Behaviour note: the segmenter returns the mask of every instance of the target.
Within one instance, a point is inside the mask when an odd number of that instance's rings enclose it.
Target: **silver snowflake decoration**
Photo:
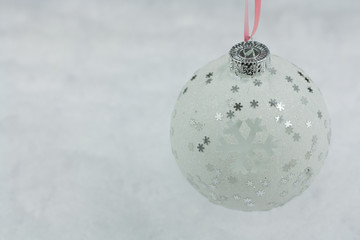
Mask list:
[[[264,190],[260,190],[256,192],[257,196],[261,197],[262,196],[266,193],[265,192]]]
[[[237,156],[236,160],[231,160],[232,168],[235,172],[241,172],[244,174],[256,172],[258,169],[263,167],[264,165],[271,164],[271,157],[274,153],[275,144],[272,136],[268,135],[264,142],[260,143],[255,140],[257,134],[265,132],[265,127],[261,124],[261,119],[258,118],[254,119],[248,119],[244,121],[239,120],[234,123],[230,122],[227,123],[228,127],[224,129],[225,136],[232,136],[237,142],[229,142],[223,137],[219,138],[220,143],[219,150],[226,153]],[[247,136],[243,136],[240,130],[243,124],[250,130]]]
[[[323,118],[322,117],[322,112],[319,110],[317,113],[319,119]]]
[[[270,68],[269,71],[272,75],[275,75],[276,73],[276,69],[274,68]]]
[[[294,133],[293,138],[294,141],[297,142],[299,141],[301,137],[299,133]]]
[[[292,126],[291,120],[290,122],[289,120],[285,122],[285,127],[288,128]]]
[[[277,103],[276,99],[270,99],[269,103],[270,105],[270,107],[276,107]]]
[[[300,90],[299,86],[295,84],[293,85],[293,89],[295,92],[299,92]]]
[[[203,140],[204,144],[209,145],[210,141],[210,138],[206,136],[205,136]]]
[[[234,116],[234,114],[235,112],[231,110],[230,110],[225,114],[227,114],[227,118],[228,118],[232,119]]]
[[[279,111],[283,111],[285,109],[285,105],[281,102],[277,103],[276,107]]]
[[[286,76],[285,78],[288,82],[292,82],[293,80],[290,76]]]
[[[234,93],[238,92],[239,88],[236,84],[235,86],[232,86],[231,91]]]
[[[290,127],[285,128],[285,132],[290,135],[291,134],[293,133],[293,127],[290,126]]]
[[[222,113],[218,112],[217,112],[215,116],[215,118],[217,121],[221,121],[223,116]]]
[[[198,144],[198,146],[197,147],[199,152],[203,152],[204,151],[204,147],[203,144]]]
[[[262,82],[261,80],[255,79],[253,82],[255,86],[261,86]]]
[[[250,106],[255,109],[255,108],[259,106],[258,101],[254,100],[253,100],[250,102]]]

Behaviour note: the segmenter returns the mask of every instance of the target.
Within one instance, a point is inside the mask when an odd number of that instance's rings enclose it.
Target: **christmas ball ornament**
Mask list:
[[[266,210],[282,205],[305,190],[319,171],[327,155],[331,132],[329,115],[319,89],[308,75],[298,67],[278,56],[271,55],[267,47],[259,42],[242,42],[231,49],[229,56],[225,55],[198,70],[182,89],[172,115],[171,126],[171,141],[173,153],[182,172],[193,187],[212,202],[229,208],[247,211]]]
[[[305,72],[293,64],[275,55],[271,55],[269,49],[262,43],[250,41],[256,30],[259,20],[261,0],[255,0],[255,19],[252,33],[249,37],[248,25],[247,0],[246,0],[245,15],[244,41],[232,47],[229,53],[205,65],[194,74],[181,91],[172,114],[170,135],[173,154],[181,171],[193,187],[212,202],[228,208],[246,211],[267,210],[280,206],[301,193],[307,188],[318,173],[327,155],[331,137],[330,118],[319,89]]]

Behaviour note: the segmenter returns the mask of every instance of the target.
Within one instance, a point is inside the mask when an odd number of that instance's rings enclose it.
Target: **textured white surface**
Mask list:
[[[265,43],[272,52],[302,67],[312,78],[322,91],[332,119],[332,145],[325,165],[308,190],[284,206],[268,212],[244,213],[213,205],[194,190],[183,178],[171,153],[169,138],[170,115],[179,91],[195,69],[227,52],[231,46],[242,39],[242,13],[240,1],[120,1],[80,0],[48,1],[0,0],[0,240],[98,239],[269,239],[360,239],[360,164],[359,157],[360,87],[358,74],[360,49],[356,44],[360,42],[359,23],[360,2],[356,0],[289,1],[285,0],[263,1],[262,16],[255,39]]]
[[[173,154],[184,176],[192,186],[210,201],[228,208],[246,211],[268,210],[282,205],[301,193],[308,187],[319,172],[327,155],[331,136],[330,118],[320,90],[307,74],[293,64],[278,56],[271,54],[271,66],[261,75],[251,77],[247,76],[238,77],[230,71],[229,56],[225,55],[200,68],[181,90],[172,114],[170,135]],[[224,115],[220,119],[217,114]]]

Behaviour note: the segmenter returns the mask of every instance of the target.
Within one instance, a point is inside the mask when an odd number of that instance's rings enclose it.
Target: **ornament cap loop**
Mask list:
[[[268,48],[264,44],[254,41],[250,41],[244,42],[239,43],[232,47],[229,53],[230,57],[230,70],[237,76],[246,75],[251,76],[255,75],[260,74],[266,70],[270,63],[270,52]]]

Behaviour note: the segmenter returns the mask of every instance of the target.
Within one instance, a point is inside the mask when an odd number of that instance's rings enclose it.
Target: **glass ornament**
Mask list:
[[[314,177],[320,170],[328,153],[331,135],[330,118],[320,90],[309,76],[301,69],[280,57],[271,54],[267,47],[260,43],[251,41],[237,44],[225,55],[209,63],[194,73],[181,91],[172,114],[170,135],[173,154],[182,173],[195,189],[212,202],[228,208],[246,211],[267,210],[284,204],[308,188]]]

